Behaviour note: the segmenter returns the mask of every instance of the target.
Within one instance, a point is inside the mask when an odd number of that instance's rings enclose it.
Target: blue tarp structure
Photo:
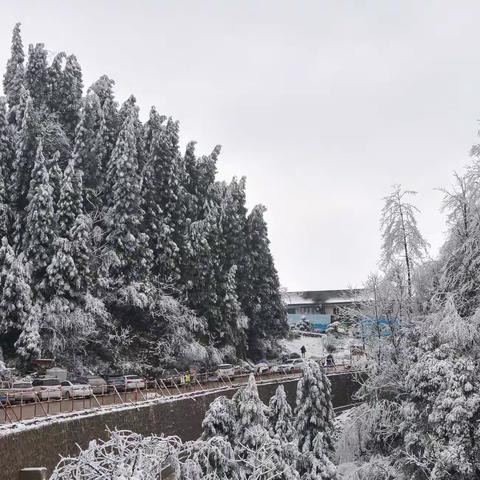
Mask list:
[[[394,320],[388,320],[384,318],[376,319],[365,317],[360,320],[359,331],[360,335],[364,337],[374,335],[378,335],[379,331],[381,336],[391,336],[391,327],[394,326],[395,327],[397,322]]]
[[[331,323],[331,315],[325,314],[288,314],[288,322],[291,327],[305,319],[311,326],[313,330],[324,332]]]

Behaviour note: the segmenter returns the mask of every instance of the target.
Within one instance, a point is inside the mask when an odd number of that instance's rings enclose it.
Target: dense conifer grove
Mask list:
[[[227,183],[215,180],[220,146],[207,155],[198,155],[192,141],[183,153],[179,146],[179,122],[152,109],[146,122],[139,120],[139,108],[133,95],[120,106],[113,95],[114,81],[105,75],[88,88],[84,88],[81,68],[75,56],[59,53],[50,62],[44,44],[30,45],[25,54],[18,23],[13,30],[11,53],[3,79],[4,98],[0,99],[0,272],[1,346],[6,360],[16,359],[24,367],[35,357],[52,358],[75,369],[132,368],[142,372],[160,367],[177,366],[265,355],[276,339],[286,333],[286,317],[279,290],[279,282],[270,250],[263,205],[246,211],[244,177]]]

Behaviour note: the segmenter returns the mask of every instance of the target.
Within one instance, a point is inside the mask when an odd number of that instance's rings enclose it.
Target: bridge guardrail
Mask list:
[[[25,400],[20,392],[20,400],[18,400],[19,392],[9,394],[8,392],[0,393],[0,424],[14,423],[23,420],[42,417],[46,417],[59,414],[105,407],[113,405],[123,405],[146,401],[155,398],[178,396],[194,392],[210,390],[219,388],[219,382],[225,390],[246,383],[250,373],[241,373],[232,377],[228,375],[216,376],[211,371],[197,374],[191,374],[189,383],[181,374],[165,378],[151,379],[145,379],[145,388],[141,389],[137,388],[130,390],[119,390],[115,385],[105,386],[105,390],[100,394],[94,394],[90,397],[53,399],[43,400],[34,391],[34,402]],[[262,383],[280,378],[296,378],[301,373],[301,368],[290,371],[267,372],[255,375],[258,383]],[[344,365],[338,365],[333,367],[325,367],[328,374],[352,372]]]

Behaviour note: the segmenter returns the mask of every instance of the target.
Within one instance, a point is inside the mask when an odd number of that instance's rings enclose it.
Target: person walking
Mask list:
[[[302,344],[301,350],[301,354],[302,358],[305,358],[306,351],[306,347],[303,345]]]

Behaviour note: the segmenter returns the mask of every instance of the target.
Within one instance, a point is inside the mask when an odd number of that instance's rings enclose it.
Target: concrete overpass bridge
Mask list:
[[[91,439],[106,439],[108,435],[107,429],[129,430],[146,435],[153,434],[176,435],[184,441],[193,440],[201,435],[201,423],[210,404],[216,397],[223,395],[231,398],[239,387],[244,385],[245,381],[230,385],[138,402],[67,413],[17,422],[0,426],[0,480],[9,480],[17,478],[20,469],[30,467],[46,467],[50,473],[62,456],[74,456],[78,451],[78,446],[85,448]],[[352,396],[359,387],[357,376],[363,374],[350,372],[328,374],[332,387],[332,402],[336,410],[347,408],[352,404]],[[300,375],[296,375],[261,378],[257,380],[259,396],[266,405],[279,384],[283,384],[290,404],[295,405],[297,383]]]

